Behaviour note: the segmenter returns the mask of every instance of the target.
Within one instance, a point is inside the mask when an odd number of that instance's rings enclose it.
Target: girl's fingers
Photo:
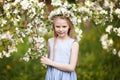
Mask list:
[[[43,56],[40,58],[41,62],[45,62],[46,60],[47,59]]]

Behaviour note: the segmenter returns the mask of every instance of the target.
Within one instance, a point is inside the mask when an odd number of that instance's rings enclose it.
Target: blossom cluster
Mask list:
[[[105,10],[109,13],[109,17],[110,17],[106,24],[104,25],[108,27],[105,27],[105,31],[103,35],[101,37],[101,41],[100,39],[103,49],[104,49],[113,53],[113,54],[117,54],[120,58],[120,45],[119,47],[120,43],[119,45],[120,33],[120,28],[119,24],[120,18],[120,8],[118,7],[120,4],[119,0],[117,0],[113,2],[109,0],[104,1],[104,5],[103,3],[104,8],[108,9],[110,10]],[[118,5],[115,4],[118,3]]]
[[[0,57],[1,58],[4,56],[9,57],[14,51],[17,52],[17,47],[18,43],[24,43],[24,38],[27,38],[28,40],[28,44],[30,44],[30,45],[27,52],[26,51],[25,55],[23,59],[26,61],[29,61],[31,57],[32,58],[37,58],[45,53],[47,53],[46,46],[46,40],[44,36],[50,32],[51,30],[51,25],[50,21],[52,16],[57,15],[57,14],[66,16],[70,18],[74,25],[77,39],[79,41],[81,40],[82,34],[81,25],[85,24],[86,21],[90,21],[94,23],[95,23],[96,27],[97,25],[102,26],[107,26],[105,29],[105,34],[101,36],[101,42],[103,49],[110,51],[109,50],[109,49],[113,50],[114,55],[115,53],[115,52],[119,54],[120,52],[119,47],[114,46],[114,42],[115,44],[116,40],[110,37],[111,34],[117,36],[119,40],[120,34],[120,27],[115,25],[114,24],[114,20],[118,21],[119,23],[120,19],[120,7],[119,9],[116,5],[116,3],[120,1],[116,0],[113,2],[110,0],[105,0],[101,7],[98,1],[92,2],[90,0],[86,0],[84,5],[82,4],[71,4],[66,1],[64,1],[64,3],[60,0],[52,0],[53,9],[49,14],[49,15],[46,14],[47,10],[44,2],[39,2],[39,0],[15,0],[12,2],[7,2],[7,0],[5,0],[3,6],[3,12],[0,12]],[[40,44],[37,50],[34,48],[36,44],[37,43],[39,43]],[[118,3],[119,4],[120,6],[120,3]]]
[[[17,52],[17,48],[15,47],[16,41],[13,39],[11,38],[13,37],[10,33],[8,30],[7,32],[3,34],[4,33],[0,34],[0,45],[1,43],[0,48],[1,50],[2,48],[2,51],[0,50],[1,51],[0,54],[0,58],[3,58],[5,56],[6,57],[10,57],[10,53],[15,52]],[[1,45],[2,45],[4,46],[2,47]],[[7,45],[7,46],[6,47],[6,45]]]
[[[35,58],[39,55],[35,54],[35,52],[34,47],[35,43],[40,42],[42,46],[42,47],[39,48],[39,51],[36,51],[36,53],[40,53],[44,51],[46,51],[46,49],[41,49],[45,47],[46,43],[45,44],[45,39],[43,37],[46,33],[47,35],[47,30],[43,21],[44,17],[44,12],[45,14],[44,8],[45,4],[42,2],[38,2],[38,0],[16,0],[13,2],[8,2],[6,1],[8,0],[4,1],[3,9],[4,13],[0,13],[0,28],[1,26],[0,34],[1,38],[0,41],[2,44],[0,46],[0,58],[4,57],[2,56],[10,57],[11,53],[16,52],[17,52],[17,47],[18,43],[24,43],[24,39],[27,38],[28,40],[28,44],[30,45],[27,52],[25,53],[25,57],[23,59],[27,61],[26,58],[29,57],[29,58],[33,56],[32,54],[34,53],[34,56]],[[8,43],[4,42],[6,41],[10,43]],[[43,41],[40,40],[42,39]],[[29,51],[29,55],[28,53]]]
[[[112,51],[113,54],[118,54],[119,57],[120,57],[120,50],[119,50],[119,46],[118,46],[118,49],[117,50],[114,42],[116,42],[115,40],[116,40],[120,38],[120,27],[118,28],[117,27],[114,27],[112,25],[108,25],[105,30],[106,33],[102,35],[100,40],[103,48],[104,49],[108,51]],[[112,36],[110,36],[111,34],[116,34],[113,36],[116,37],[114,41]],[[109,36],[110,36],[110,37]],[[118,38],[117,38],[118,37]],[[119,41],[118,41],[119,42]],[[118,44],[119,45],[119,44]]]

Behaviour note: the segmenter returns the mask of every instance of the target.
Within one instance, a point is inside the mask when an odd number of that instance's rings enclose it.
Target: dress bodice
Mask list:
[[[57,62],[61,63],[68,64],[70,63],[71,51],[72,44],[74,41],[74,39],[70,38],[70,39],[63,41],[59,42],[61,41],[56,41],[55,48],[55,52],[54,61]],[[54,38],[51,38],[49,39],[50,51],[50,59],[53,60],[53,54],[54,56],[53,52],[54,40]]]

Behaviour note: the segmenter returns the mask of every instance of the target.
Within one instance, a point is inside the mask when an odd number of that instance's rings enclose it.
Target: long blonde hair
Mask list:
[[[52,22],[54,31],[54,37],[57,37],[58,36],[56,32],[55,31],[55,27],[54,29],[55,25],[55,20],[57,19],[61,19],[66,20],[68,25],[69,25],[69,29],[70,28],[68,32],[68,36],[72,38],[75,38],[74,33],[74,27],[72,21],[67,17],[59,15],[56,15],[52,17],[53,23]]]

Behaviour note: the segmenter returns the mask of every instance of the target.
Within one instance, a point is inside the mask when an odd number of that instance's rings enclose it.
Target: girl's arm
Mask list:
[[[70,60],[70,64],[61,64],[53,61],[45,57],[42,57],[41,59],[41,63],[46,64],[50,66],[52,66],[58,69],[65,71],[74,71],[77,63],[78,58],[79,46],[78,42],[74,42],[72,45],[71,56]]]

